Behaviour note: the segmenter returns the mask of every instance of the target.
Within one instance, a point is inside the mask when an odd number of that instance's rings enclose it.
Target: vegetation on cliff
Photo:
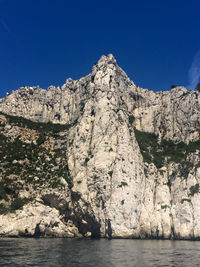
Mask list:
[[[23,207],[35,193],[40,191],[45,188],[60,189],[64,188],[63,180],[65,180],[70,189],[73,185],[72,181],[69,176],[65,151],[66,143],[66,138],[67,130],[73,125],[61,125],[49,123],[37,123],[24,118],[1,114],[6,118],[6,125],[0,124],[0,198],[0,213],[5,213],[14,211]],[[19,192],[25,190],[30,197],[21,197]],[[10,129],[6,130],[6,126]]]
[[[200,148],[200,140],[199,140],[195,142],[190,142],[187,144],[183,142],[176,143],[170,140],[164,140],[159,141],[158,137],[154,134],[145,132],[138,131],[140,130],[135,129],[135,135],[139,145],[144,161],[148,163],[154,163],[157,168],[161,168],[167,163],[173,162],[178,163],[182,163],[180,164],[184,165],[188,163],[188,155],[197,151],[198,151],[199,154]]]

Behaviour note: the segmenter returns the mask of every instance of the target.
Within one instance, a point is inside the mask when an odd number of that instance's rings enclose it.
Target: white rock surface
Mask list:
[[[40,237],[38,236],[48,237],[46,236],[55,237],[74,237],[78,236],[78,229],[74,226],[69,223],[64,224],[58,210],[49,207],[39,203],[29,204],[24,206],[23,210],[19,210],[14,213],[9,214],[0,216],[0,236],[10,236],[14,237],[21,236],[33,236]]]
[[[43,235],[64,236],[76,236],[80,233],[84,236],[90,236],[158,238],[179,238],[183,239],[200,238],[200,195],[198,191],[191,195],[191,188],[200,184],[199,154],[190,161],[194,164],[188,171],[186,177],[181,174],[179,163],[168,163],[159,171],[154,164],[144,163],[143,158],[134,133],[134,126],[140,131],[154,133],[161,138],[187,142],[199,140],[200,126],[200,93],[196,91],[189,91],[183,87],[177,87],[170,91],[156,92],[141,88],[134,84],[117,64],[115,59],[112,55],[102,56],[89,75],[76,81],[68,79],[61,89],[53,86],[45,90],[39,88],[23,87],[0,100],[0,111],[31,119],[35,121],[51,121],[55,123],[72,123],[77,120],[77,124],[70,128],[67,140],[67,154],[69,171],[73,181],[69,203],[70,218],[73,222],[71,226],[65,224],[59,218],[59,211],[42,205],[30,205],[15,214],[0,216],[0,235],[20,235],[26,225],[28,234],[33,235],[37,225]],[[130,120],[130,116],[134,116],[134,122]]]

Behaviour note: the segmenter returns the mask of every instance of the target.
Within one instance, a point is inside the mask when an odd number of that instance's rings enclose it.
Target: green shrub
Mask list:
[[[58,180],[54,180],[50,185],[53,189],[58,188],[61,184],[59,178]]]
[[[129,124],[132,124],[134,122],[135,118],[133,115],[129,115],[129,119],[128,117],[129,121]]]
[[[113,171],[109,171],[108,173],[111,178],[113,174]]]
[[[66,167],[64,173],[63,172],[63,177],[68,184],[69,189],[71,189],[73,186],[73,182],[69,175],[69,172],[68,167]]]
[[[167,205],[161,205],[161,209],[164,209],[166,212],[167,207],[168,208],[170,207]]]
[[[189,196],[194,196],[194,194],[199,193],[199,188],[200,190],[199,185],[199,183],[198,183],[195,185],[190,187],[190,191]]]
[[[70,178],[66,175],[64,178],[68,184],[69,189],[71,189],[73,186],[73,181],[70,179],[72,178]]]
[[[41,133],[38,139],[37,138],[37,143],[39,146],[45,142],[46,141],[46,137],[44,133]]]
[[[88,156],[86,159],[85,157],[84,166],[87,166],[87,164],[89,160]]]
[[[10,212],[13,212],[17,210],[22,209],[22,207],[30,201],[29,199],[25,198],[16,198],[14,199],[13,199],[11,203],[9,209],[10,207]]]
[[[5,186],[3,182],[0,182],[0,200],[4,200],[2,199],[7,200],[8,200],[7,194],[5,188]]]
[[[4,204],[0,203],[0,214],[6,214],[9,210]]]
[[[191,199],[184,198],[181,200],[181,203],[182,205],[185,201],[190,203],[191,201]]]
[[[128,185],[126,182],[122,181],[120,185],[117,186],[120,187],[120,188],[125,186],[129,186]]]
[[[85,105],[84,101],[81,101],[80,104],[80,111],[83,112],[84,110]]]

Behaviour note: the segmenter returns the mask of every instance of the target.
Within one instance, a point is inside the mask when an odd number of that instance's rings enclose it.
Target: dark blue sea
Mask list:
[[[200,241],[180,241],[146,240],[134,240],[116,239],[112,240],[100,239],[67,239],[47,238],[43,239],[23,238],[2,238],[0,241],[0,266],[21,266],[19,267],[28,266],[50,266],[54,267],[61,266],[67,266],[71,267],[76,266],[82,266],[86,267],[91,266],[95,266],[110,267],[115,266],[119,267],[126,266],[134,266],[138,267],[153,266],[178,266],[182,267],[187,266],[200,266]]]

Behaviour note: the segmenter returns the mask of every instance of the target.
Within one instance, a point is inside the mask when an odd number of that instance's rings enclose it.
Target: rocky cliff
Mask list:
[[[51,86],[46,90],[36,87],[23,87],[0,99],[0,135],[1,139],[0,164],[1,175],[0,180],[0,236],[61,236],[72,237],[76,236],[146,238],[200,239],[200,196],[199,192],[200,174],[199,154],[200,148],[200,92],[190,91],[183,87],[177,87],[169,91],[156,92],[141,88],[135,85],[118,65],[113,55],[102,56],[90,74],[76,81],[68,79],[61,89]]]

